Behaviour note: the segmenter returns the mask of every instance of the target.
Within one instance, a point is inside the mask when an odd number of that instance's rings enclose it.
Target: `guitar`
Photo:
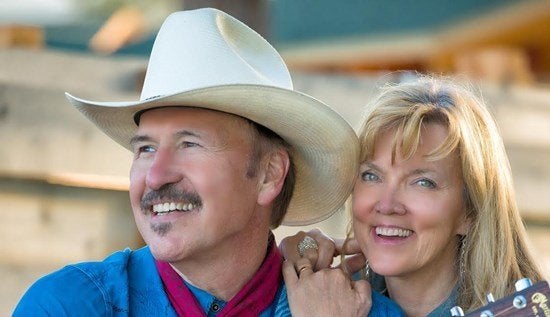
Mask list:
[[[529,279],[525,278],[515,282],[516,292],[513,294],[495,301],[491,294],[487,294],[488,305],[468,313],[465,315],[460,307],[456,306],[451,309],[451,316],[463,316],[472,317],[476,316],[483,317],[503,316],[532,317],[550,317],[550,289],[547,281],[542,281],[533,285]]]

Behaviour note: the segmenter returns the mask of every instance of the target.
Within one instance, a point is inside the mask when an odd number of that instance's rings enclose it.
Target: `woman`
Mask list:
[[[488,291],[498,298],[513,292],[515,280],[526,277],[536,281],[543,277],[528,249],[526,233],[515,200],[509,163],[495,123],[485,105],[468,90],[446,80],[424,77],[414,81],[386,87],[367,109],[366,118],[360,131],[361,155],[359,174],[352,196],[352,230],[348,234],[348,239],[354,238],[366,259],[371,272],[371,286],[397,302],[408,316],[450,316],[449,309],[457,304],[467,311],[483,306]],[[286,269],[285,274],[291,305],[301,309],[306,296],[303,289],[308,288],[307,301],[314,301],[313,285],[323,287],[331,282],[329,278],[312,280],[316,274],[328,274],[326,269],[315,273],[307,272],[304,278],[292,279],[297,274]],[[282,242],[283,253],[303,271],[306,258],[298,260],[295,255],[296,245],[304,233]],[[314,249],[308,249],[308,257],[327,266],[327,249],[322,247],[328,240],[321,235],[313,233],[322,246],[317,255]]]

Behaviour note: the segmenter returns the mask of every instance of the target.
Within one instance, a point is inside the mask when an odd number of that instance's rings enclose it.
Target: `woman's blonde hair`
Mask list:
[[[448,138],[436,149],[428,154],[428,159],[438,160],[457,150],[460,157],[464,187],[463,202],[470,225],[468,233],[463,237],[457,237],[457,260],[456,267],[460,285],[457,304],[467,311],[484,305],[485,296],[489,291],[497,298],[513,292],[515,280],[526,277],[536,281],[543,278],[528,249],[526,232],[517,207],[508,159],[494,119],[483,102],[469,89],[447,79],[424,76],[412,81],[383,87],[380,94],[366,109],[366,118],[359,133],[361,148],[361,163],[372,158],[377,136],[389,129],[397,129],[393,142],[393,158],[398,147],[405,159],[413,157],[419,145],[422,126],[428,123],[437,123],[448,127]]]

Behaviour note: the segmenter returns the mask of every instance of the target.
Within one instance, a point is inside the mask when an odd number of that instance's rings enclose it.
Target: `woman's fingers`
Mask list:
[[[345,258],[345,263],[344,265],[340,264],[339,267],[340,267],[346,272],[352,276],[359,271],[365,267],[366,263],[366,259],[362,253],[358,254],[356,254],[349,256]]]
[[[351,238],[346,241],[345,239],[336,239],[334,240],[335,244],[335,253],[338,254],[350,255],[355,254],[361,253],[361,249],[356,239],[355,238]]]
[[[301,258],[296,262],[295,266],[298,278],[302,278],[311,275],[313,272],[313,266],[309,260],[310,259],[303,257],[305,258]]]
[[[287,286],[289,305],[291,310],[292,316],[363,316],[367,316],[372,305],[370,285],[365,281],[352,282],[347,275],[341,269],[325,269],[315,272],[312,271],[308,259],[302,257],[293,269],[291,262],[286,261],[283,268],[283,273]],[[300,272],[298,275],[296,269]]]
[[[291,287],[297,283],[298,279],[298,277],[294,264],[289,261],[285,260],[283,263],[282,269],[283,277],[285,281],[285,284],[289,287]]]
[[[330,237],[324,234],[321,230],[317,229],[312,229],[306,234],[316,240],[318,247],[316,261],[313,262],[315,271],[322,269],[331,267],[334,259],[336,246],[335,245],[335,241]]]
[[[300,231],[295,234],[296,235],[286,237],[280,241],[279,248],[284,258],[294,264],[301,258],[297,247],[299,243],[306,236],[306,232]]]
[[[323,268],[329,267],[332,262],[334,251],[334,243],[329,237],[324,235],[320,230],[313,230],[308,232],[308,233],[301,231],[292,236],[286,237],[280,242],[279,247],[285,259],[295,264],[302,257],[309,259],[313,269],[316,270]],[[321,254],[322,258],[319,257]]]
[[[317,271],[322,269],[331,267],[335,257],[341,254],[348,255],[352,255],[346,268],[350,272],[355,272],[363,267],[365,261],[361,255],[361,249],[355,239],[349,239],[346,243],[345,239],[334,239],[328,236],[318,229],[314,229],[307,232],[301,231],[292,236],[287,237],[282,240],[279,246],[284,257],[294,265],[300,258],[304,257],[308,259],[312,265],[313,271]]]
[[[372,293],[371,285],[365,280],[359,280],[357,281],[352,281],[352,287],[354,291],[356,301],[357,309],[357,316],[365,316],[369,313],[372,306],[372,302],[371,291]]]

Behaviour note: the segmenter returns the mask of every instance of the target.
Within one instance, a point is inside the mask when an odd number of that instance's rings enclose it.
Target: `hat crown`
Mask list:
[[[66,94],[69,101],[89,119],[115,141],[129,149],[132,138],[136,135],[138,128],[135,121],[136,114],[153,108],[172,106],[183,107],[188,106],[229,113],[251,120],[273,131],[289,143],[292,148],[292,157],[296,172],[295,187],[284,221],[285,225],[305,225],[325,219],[338,210],[352,191],[359,164],[359,146],[357,136],[349,124],[336,112],[321,101],[293,89],[289,73],[282,59],[272,46],[254,31],[229,15],[214,9],[201,9],[175,13],[169,16],[161,28],[153,47],[140,101],[110,102],[89,101]]]
[[[293,85],[289,72],[283,60],[276,50],[260,35],[240,21],[221,11],[211,8],[204,8],[199,10],[177,12],[170,15],[163,24],[154,42],[140,99],[145,100],[207,87],[242,84],[271,86],[293,90]]]

